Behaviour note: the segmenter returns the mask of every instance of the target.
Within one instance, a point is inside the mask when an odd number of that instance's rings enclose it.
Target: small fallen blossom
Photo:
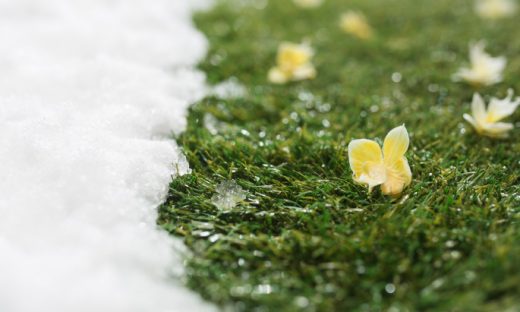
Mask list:
[[[373,32],[372,28],[368,23],[366,17],[362,13],[353,11],[349,11],[341,15],[340,26],[342,30],[361,39],[365,40],[369,39],[373,37]]]
[[[514,128],[513,124],[501,122],[499,121],[513,114],[516,109],[520,104],[520,97],[513,99],[514,92],[509,88],[507,97],[503,99],[492,98],[486,111],[485,103],[480,94],[476,93],[474,94],[472,104],[472,115],[466,114],[463,115],[464,119],[472,125],[479,134],[493,138],[504,138],[508,136],[508,132]]]
[[[501,82],[503,78],[503,72],[507,62],[505,57],[493,57],[485,52],[485,43],[481,41],[470,46],[470,58],[471,68],[462,68],[453,76],[453,80],[458,81],[463,80],[475,86],[489,86]]]
[[[475,5],[475,10],[478,15],[483,18],[488,19],[498,19],[515,15],[517,8],[517,4],[515,0],[476,0]]]
[[[298,6],[304,8],[314,8],[320,6],[323,2],[325,0],[293,0],[294,3]]]
[[[282,84],[292,81],[296,81],[315,78],[316,74],[316,70],[311,61],[314,53],[311,47],[305,43],[301,44],[287,43],[288,42],[280,44],[277,56],[277,65],[270,70],[268,74],[268,79],[271,83]]]
[[[387,135],[384,141],[382,150],[377,142],[372,140],[364,139],[353,140],[349,143],[348,152],[350,166],[353,172],[353,178],[355,182],[369,186],[368,187],[370,193],[375,186],[381,185],[382,194],[396,196],[402,193],[403,189],[411,183],[412,178],[412,174],[405,155],[409,145],[409,136],[404,124],[391,130]]]

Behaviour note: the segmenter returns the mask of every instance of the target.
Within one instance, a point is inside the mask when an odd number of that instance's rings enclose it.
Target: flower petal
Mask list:
[[[386,175],[381,148],[375,141],[364,139],[360,139],[351,141],[348,147],[349,164],[353,172],[353,177],[356,182],[368,185],[370,190],[375,186],[382,184],[386,179]]]
[[[473,126],[477,131],[478,133],[481,130],[479,125],[476,121],[471,115],[467,114],[463,114],[463,118]]]
[[[276,84],[283,84],[287,82],[288,80],[288,78],[286,74],[281,70],[277,67],[272,67],[274,68],[271,68],[268,74],[268,78],[269,82]]]
[[[412,174],[407,160],[405,157],[401,157],[398,161],[394,162],[393,167],[387,167],[387,179],[381,188],[383,194],[395,196],[400,194],[406,186],[410,185],[412,178]]]
[[[402,158],[406,152],[409,146],[409,136],[404,124],[391,130],[387,135],[384,141],[383,147],[384,161],[387,166],[391,166]]]
[[[520,97],[513,101],[513,90],[509,88],[507,97],[501,100],[496,98],[492,98],[488,107],[487,122],[496,122],[500,120],[513,114],[516,109],[520,104]]]
[[[285,42],[280,45],[278,52],[277,59],[278,66],[285,71],[292,71],[299,67],[309,63],[314,53],[311,47],[307,44],[297,44]]]
[[[513,124],[509,123],[497,122],[495,123],[487,124],[481,131],[482,134],[492,138],[505,138],[508,136],[508,132],[514,128]]]
[[[311,63],[304,65],[294,70],[292,78],[294,79],[292,80],[299,80],[312,79],[316,77],[316,70],[315,68]]]
[[[476,120],[477,124],[481,124],[486,122],[487,112],[486,113],[485,103],[480,94],[476,93],[475,92],[473,97],[472,104],[472,110],[473,118]]]

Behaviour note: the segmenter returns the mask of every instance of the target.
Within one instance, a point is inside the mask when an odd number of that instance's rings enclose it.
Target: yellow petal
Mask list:
[[[384,141],[383,147],[384,161],[386,165],[391,167],[394,163],[398,161],[403,157],[407,150],[409,145],[409,136],[404,124],[391,130],[386,137]]]
[[[407,160],[405,157],[401,157],[398,161],[394,162],[394,163],[391,167],[387,167],[387,178],[385,182],[381,188],[383,194],[387,195],[396,196],[400,194],[406,186],[407,187],[411,182],[412,178],[412,174]]]
[[[347,12],[342,15],[340,25],[343,30],[344,31],[353,35],[361,39],[370,39],[373,35],[373,31],[371,27],[368,23],[365,17],[362,13],[351,11]]]
[[[292,75],[292,79],[295,80],[299,80],[312,79],[316,77],[316,71],[315,67],[311,64],[310,63],[295,69]]]
[[[307,44],[302,44],[286,43],[281,44],[278,51],[277,60],[278,66],[284,71],[293,71],[297,68],[310,62],[313,55],[313,51]]]
[[[288,78],[286,74],[281,70],[277,67],[272,67],[268,74],[268,78],[269,82],[276,84],[283,84],[287,82],[288,80]]]
[[[384,166],[382,152],[380,146],[375,141],[363,139],[351,141],[348,147],[349,162],[353,173],[353,177],[356,182],[368,185],[370,190],[375,186],[382,184],[386,179],[386,171]]]

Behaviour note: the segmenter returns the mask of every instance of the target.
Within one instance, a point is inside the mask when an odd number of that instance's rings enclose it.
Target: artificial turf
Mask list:
[[[492,140],[477,135],[462,119],[476,90],[486,96],[505,96],[507,88],[518,88],[520,81],[520,42],[518,17],[496,21],[484,21],[473,13],[473,1],[437,0],[326,0],[324,6],[311,10],[299,9],[289,0],[222,1],[210,11],[197,14],[196,23],[210,40],[210,53],[200,66],[213,84],[234,77],[246,87],[249,94],[235,99],[207,98],[190,108],[188,130],[177,138],[188,159],[193,172],[172,181],[168,199],[160,209],[159,224],[174,235],[181,236],[194,255],[187,260],[187,284],[205,298],[234,311],[520,311],[520,131],[515,129],[508,140]],[[353,182],[347,156],[348,142],[355,138],[383,138],[390,129],[405,123],[412,141],[407,155],[413,174],[413,182],[397,200],[384,196],[377,190],[368,195],[366,188]],[[317,52],[314,61],[318,71],[317,79],[278,86],[267,83],[266,74],[274,64],[279,42],[308,40]],[[451,80],[451,75],[468,60],[468,42],[485,39],[491,55],[504,55],[509,59],[503,83],[478,90]],[[362,10],[377,33],[373,40],[362,41],[342,32],[338,26],[339,15],[348,9]],[[210,201],[219,183],[233,179],[247,192],[247,199],[229,211],[221,211]],[[204,127],[209,115],[217,119],[217,135]],[[519,123],[519,112],[510,121]]]

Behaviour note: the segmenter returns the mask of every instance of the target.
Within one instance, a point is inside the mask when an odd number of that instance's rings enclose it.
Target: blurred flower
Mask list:
[[[492,19],[496,19],[513,16],[516,12],[517,8],[517,4],[515,0],[477,0],[475,4],[475,10],[478,15],[483,18]]]
[[[513,128],[513,124],[500,122],[499,121],[513,114],[516,109],[520,104],[520,96],[513,100],[513,90],[509,88],[507,97],[501,100],[493,97],[490,102],[486,111],[484,100],[478,93],[474,93],[472,104],[472,116],[468,114],[463,115],[464,119],[468,121],[475,129],[479,134],[494,138],[503,138],[508,136],[508,132]]]
[[[325,0],[293,0],[294,3],[299,6],[303,8],[312,8],[320,6],[323,2]]]
[[[412,174],[405,155],[409,145],[409,135],[404,125],[392,129],[387,135],[383,144],[383,151],[375,141],[364,139],[352,140],[348,147],[349,162],[353,173],[353,177],[354,181],[368,186],[370,193],[375,186],[381,185],[382,194],[395,196],[400,194],[406,186],[410,185],[412,178]]]
[[[270,82],[278,84],[286,83],[289,81],[295,81],[315,78],[316,74],[316,70],[311,61],[314,53],[311,47],[307,44],[282,43],[279,47],[277,57],[277,66],[271,69],[268,74],[268,78]]]
[[[368,23],[365,17],[362,13],[353,11],[348,11],[341,16],[340,26],[342,30],[359,38],[364,40],[369,39],[373,37],[373,31],[371,27]]]
[[[501,82],[503,77],[502,76],[504,70],[507,62],[505,57],[492,57],[484,51],[485,47],[485,43],[481,41],[470,46],[470,58],[471,68],[462,68],[452,77],[456,81],[464,80],[473,85],[480,86],[482,85],[487,86]]]

